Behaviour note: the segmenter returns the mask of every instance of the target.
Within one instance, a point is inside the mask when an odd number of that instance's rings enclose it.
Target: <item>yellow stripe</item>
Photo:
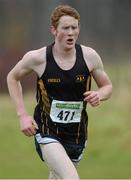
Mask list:
[[[42,124],[42,132],[45,133],[44,130],[44,124]]]
[[[49,134],[48,122],[47,124],[48,120],[46,116],[46,120],[44,121],[46,121],[46,125],[47,129],[46,128],[47,131],[48,136]],[[44,129],[41,130],[43,130],[43,134],[44,133]],[[44,128],[44,126],[42,127]]]
[[[46,116],[46,114],[49,114],[50,112],[50,104],[49,99],[47,95],[47,94],[43,81],[40,79],[38,82],[39,86],[41,91],[42,101],[44,105],[43,107],[43,111],[46,113],[45,116],[46,120],[45,118],[46,127],[48,127],[48,120]],[[44,125],[43,123],[42,130],[44,134]],[[49,134],[49,128],[47,128],[47,134]]]
[[[47,114],[49,114],[50,110],[50,104],[49,99],[47,95],[47,93],[42,80],[40,79],[38,82],[41,92],[42,98],[42,100],[44,104],[44,109]]]
[[[58,126],[57,128],[57,136],[59,132],[58,130]]]
[[[92,75],[90,74],[87,79],[86,88],[87,92],[88,91],[91,89],[91,85]],[[77,145],[78,143],[80,131],[80,127],[81,123],[80,121],[78,128],[77,136],[76,141]],[[86,127],[87,129],[86,125],[86,121],[85,123],[85,132],[87,135],[87,130]]]
[[[79,137],[80,127],[81,123],[79,123],[77,135],[76,142],[77,145],[79,141],[78,142]]]
[[[91,88],[91,85],[92,75],[90,74],[87,80],[86,89],[88,92]]]

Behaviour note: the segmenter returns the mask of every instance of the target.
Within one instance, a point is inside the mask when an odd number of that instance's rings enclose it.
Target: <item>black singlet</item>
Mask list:
[[[83,145],[87,138],[87,134],[88,116],[86,110],[86,103],[82,101],[84,97],[83,94],[86,90],[90,90],[91,86],[91,75],[87,66],[84,59],[82,50],[81,46],[77,44],[75,45],[76,51],[76,61],[73,67],[69,70],[62,70],[57,64],[53,56],[52,50],[53,44],[46,47],[46,59],[47,61],[45,70],[42,76],[37,79],[37,105],[34,114],[34,118],[38,125],[39,129],[38,133],[40,133],[42,137],[52,137],[66,143],[78,144]],[[79,108],[81,105],[79,102],[83,104],[79,115]],[[57,119],[53,120],[54,116]],[[80,121],[76,120],[80,118]],[[77,114],[75,117],[75,113]]]

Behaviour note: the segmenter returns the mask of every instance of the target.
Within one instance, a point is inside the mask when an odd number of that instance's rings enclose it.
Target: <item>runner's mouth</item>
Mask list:
[[[69,38],[71,39],[67,39],[68,44],[69,43],[73,43],[73,39]]]

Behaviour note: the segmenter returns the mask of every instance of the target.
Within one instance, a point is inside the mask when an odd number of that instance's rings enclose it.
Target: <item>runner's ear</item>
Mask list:
[[[56,28],[53,26],[51,26],[51,32],[55,37],[56,35]]]

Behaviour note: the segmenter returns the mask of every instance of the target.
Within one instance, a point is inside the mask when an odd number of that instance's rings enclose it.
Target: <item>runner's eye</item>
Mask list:
[[[72,26],[73,31],[74,30],[77,29],[77,26]]]
[[[67,26],[62,28],[65,30],[68,30],[70,28]]]

